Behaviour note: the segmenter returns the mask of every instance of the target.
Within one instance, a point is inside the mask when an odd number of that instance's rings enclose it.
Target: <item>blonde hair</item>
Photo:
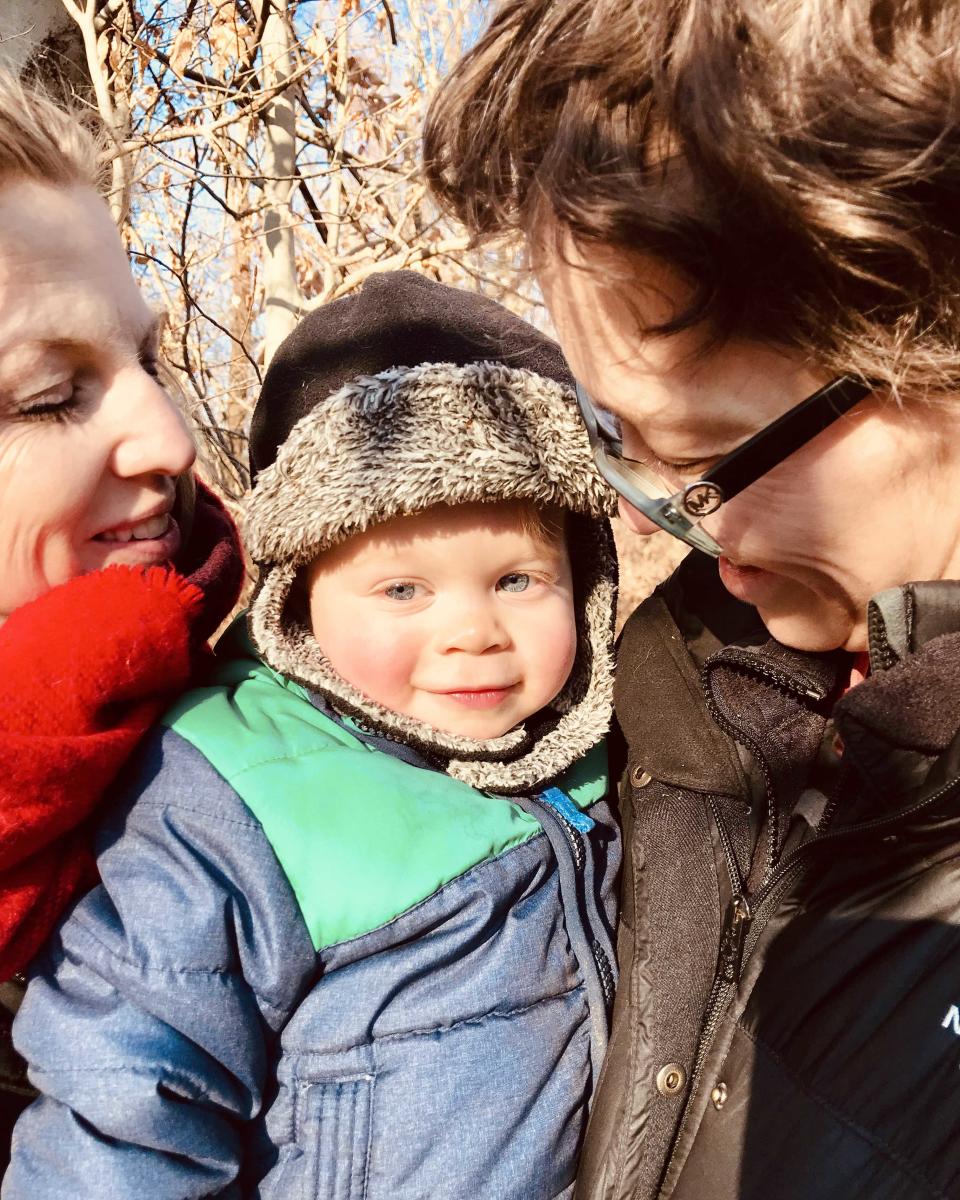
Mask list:
[[[55,186],[86,185],[102,194],[106,191],[108,161],[103,137],[90,113],[78,108],[68,109],[59,104],[37,86],[25,84],[7,71],[0,71],[0,186],[14,179],[26,179]]]
[[[526,501],[514,502],[519,505],[518,524],[522,532],[545,547],[551,548],[564,544],[566,533],[566,510],[557,505],[542,506]]]

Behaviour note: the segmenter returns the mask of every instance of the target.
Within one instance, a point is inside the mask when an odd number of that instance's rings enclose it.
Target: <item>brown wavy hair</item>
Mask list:
[[[582,251],[598,246],[650,252],[680,271],[692,284],[690,302],[660,333],[704,322],[717,336],[739,335],[804,349],[829,368],[918,393],[944,393],[960,389],[960,4],[955,0],[501,0],[485,33],[445,80],[431,106],[425,128],[425,166],[433,191],[479,240],[519,231],[534,245],[550,230],[572,237]]]

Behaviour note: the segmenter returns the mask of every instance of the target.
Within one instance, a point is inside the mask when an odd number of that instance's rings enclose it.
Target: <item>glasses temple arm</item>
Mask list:
[[[731,499],[816,436],[876,389],[875,385],[844,377],[828,383],[724,457],[702,476],[702,481],[716,484],[722,490],[725,501]]]

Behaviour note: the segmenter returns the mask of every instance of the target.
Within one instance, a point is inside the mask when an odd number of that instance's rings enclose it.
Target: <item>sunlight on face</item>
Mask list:
[[[378,704],[448,733],[484,739],[499,737],[556,698],[570,674],[577,646],[569,557],[563,542],[545,540],[525,530],[518,505],[472,505],[436,508],[383,523],[321,556],[310,568],[308,579],[311,624],[316,640],[339,675]]]
[[[702,523],[724,549],[720,575],[731,594],[755,607],[771,633],[786,645],[813,651],[866,648],[866,602],[879,590],[911,581],[952,578],[960,574],[960,510],[954,501],[960,482],[960,405],[898,406],[889,399],[871,396]],[[612,285],[600,271],[578,269],[575,252],[570,263],[555,257],[540,261],[538,275],[568,363],[594,400],[621,417],[625,455],[650,461],[678,487],[699,477],[720,458],[828,381],[829,376],[792,350],[738,339],[711,346],[697,329],[659,338],[643,333],[644,326],[670,319],[684,298],[683,284],[662,265],[640,254],[627,259],[634,276],[623,280],[623,254]],[[650,534],[656,528],[622,500],[621,514],[637,533]]]
[[[135,287],[119,237],[104,202],[88,187],[62,188],[22,181],[0,187],[0,563],[0,621],[24,603],[72,577],[116,563],[149,564],[170,560],[179,547],[179,532],[172,517],[175,477],[190,468],[196,453],[181,416],[156,379],[156,321]]]

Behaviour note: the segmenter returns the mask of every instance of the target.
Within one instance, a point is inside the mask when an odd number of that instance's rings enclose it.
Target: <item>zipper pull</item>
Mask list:
[[[745,896],[738,894],[733,899],[727,911],[721,934],[719,953],[718,974],[727,984],[735,985],[739,982],[745,938],[752,919],[751,909]]]

